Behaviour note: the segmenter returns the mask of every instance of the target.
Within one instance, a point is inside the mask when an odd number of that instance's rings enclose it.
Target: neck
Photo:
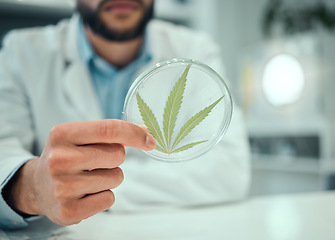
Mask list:
[[[141,47],[143,42],[143,36],[129,41],[121,42],[115,42],[109,41],[92,32],[89,28],[85,28],[85,32],[92,47],[98,55],[104,59],[112,65],[118,68],[123,68],[130,64],[136,58]]]

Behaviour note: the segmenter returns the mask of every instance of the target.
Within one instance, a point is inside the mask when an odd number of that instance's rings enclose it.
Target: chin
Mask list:
[[[140,21],[141,20],[141,16],[136,15],[136,16],[119,15],[117,16],[112,15],[110,16],[102,17],[103,22],[107,25],[105,26],[109,26],[113,28],[120,28],[120,29],[136,27]]]

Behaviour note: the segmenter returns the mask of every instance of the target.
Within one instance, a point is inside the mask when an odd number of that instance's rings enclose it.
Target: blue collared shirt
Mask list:
[[[148,64],[152,57],[152,56],[149,50],[147,37],[145,38],[144,43],[136,59],[129,65],[121,69],[119,69],[105,61],[104,59],[97,55],[87,39],[82,21],[80,21],[79,24],[78,40],[79,52],[82,59],[87,65],[97,94],[104,117],[110,119],[121,119],[122,115],[123,107],[126,95],[131,84],[136,76],[136,73],[138,69]]]

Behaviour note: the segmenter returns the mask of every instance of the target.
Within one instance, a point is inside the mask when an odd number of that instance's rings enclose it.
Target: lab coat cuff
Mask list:
[[[20,228],[28,226],[28,222],[36,219],[40,217],[41,216],[34,216],[26,218],[24,218],[13,210],[7,203],[4,198],[2,192],[3,194],[3,190],[6,185],[12,178],[15,174],[26,162],[30,160],[31,159],[29,159],[20,163],[8,176],[5,180],[0,186],[0,214],[1,212],[0,221],[0,228],[2,229],[11,230]]]

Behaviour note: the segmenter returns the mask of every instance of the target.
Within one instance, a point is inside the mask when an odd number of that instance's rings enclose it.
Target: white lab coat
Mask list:
[[[7,176],[16,168],[25,161],[39,155],[42,150],[50,130],[54,125],[70,121],[81,121],[102,119],[103,115],[86,66],[81,60],[77,47],[77,37],[78,17],[74,16],[69,20],[65,20],[54,26],[16,31],[9,34],[4,42],[4,47],[0,54],[0,183],[4,182]],[[135,149],[127,149],[127,159],[121,167],[124,171],[125,181],[115,190],[116,202],[112,208],[116,211],[141,210],[171,206],[184,206],[210,204],[241,199],[246,195],[249,184],[249,153],[245,129],[240,111],[235,105],[233,117],[230,127],[223,139],[213,150],[197,159],[192,161],[181,163],[166,163],[154,160]],[[175,58],[186,58],[198,60],[207,64],[222,74],[222,68],[219,49],[206,34],[196,32],[161,21],[152,21],[148,27],[148,33],[149,41],[152,47],[153,59],[149,66],[160,61]],[[140,68],[138,74],[145,70]]]

